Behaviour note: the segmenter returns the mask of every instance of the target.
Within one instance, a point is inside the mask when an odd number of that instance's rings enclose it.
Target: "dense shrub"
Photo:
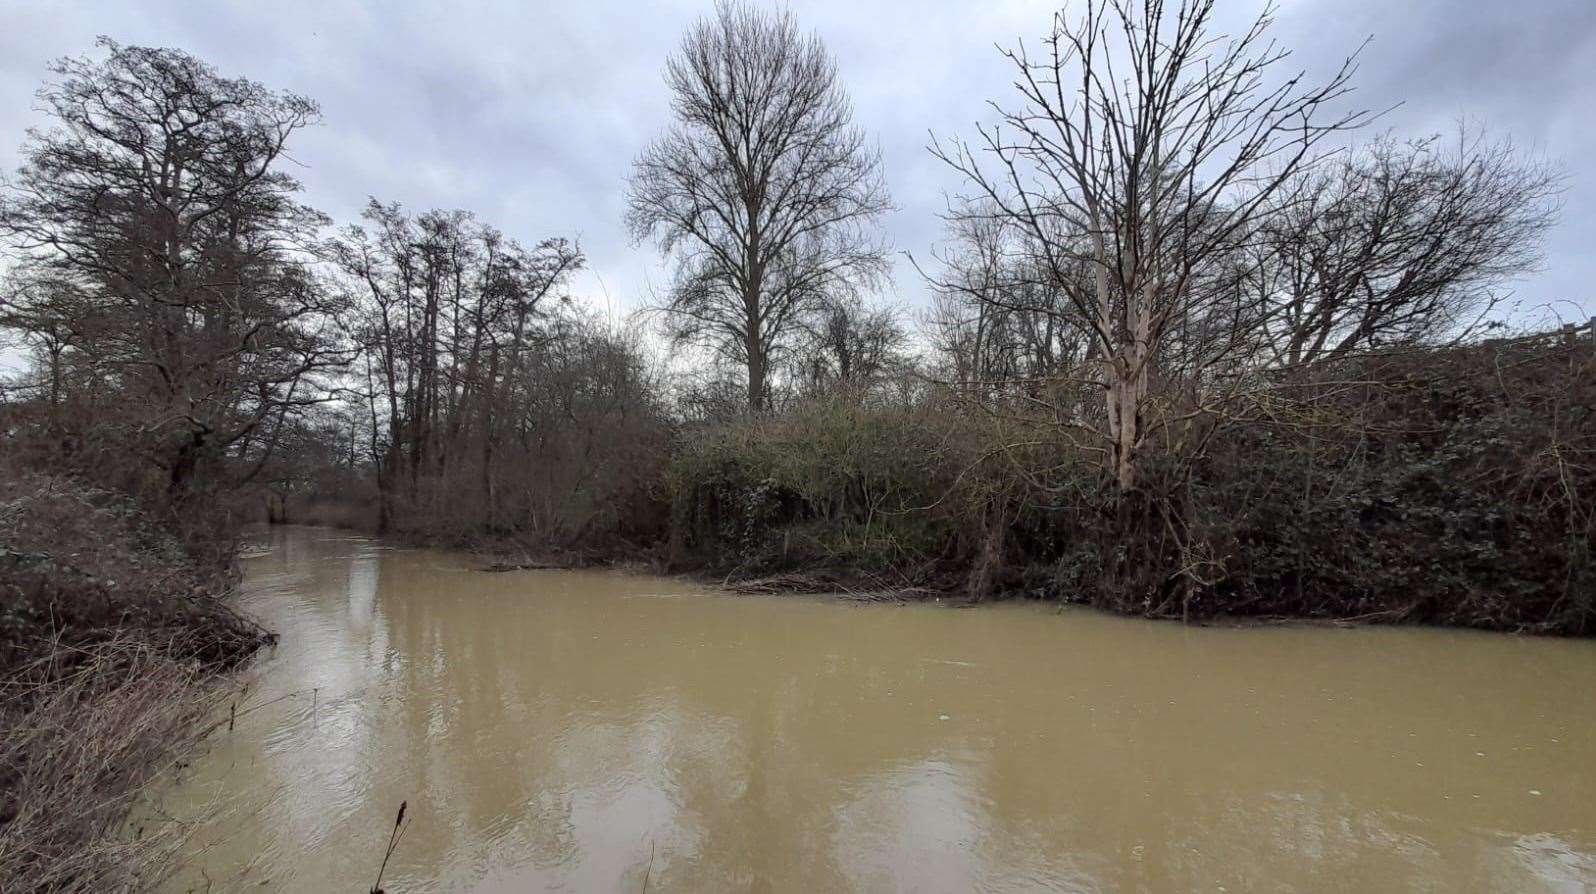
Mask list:
[[[666,485],[671,505],[672,562],[753,573],[824,564],[891,574],[898,579],[918,582],[934,573],[938,561],[957,556],[965,527],[961,510],[971,488],[959,487],[959,472],[972,459],[971,431],[946,417],[938,406],[871,406],[843,396],[805,401],[781,415],[759,416],[688,431],[672,458]]]
[[[261,643],[264,633],[213,597],[229,585],[227,570],[195,559],[181,540],[128,497],[94,487],[72,477],[29,470],[12,461],[0,460],[0,672],[29,663],[52,650],[66,649],[61,660],[70,664],[74,651],[134,630],[151,641],[167,642],[183,657],[226,666],[241,661]]]
[[[1596,500],[1596,371],[1590,343],[1530,341],[1383,358],[1340,371],[1342,379],[1378,382],[1313,401],[1311,410],[1329,419],[1301,427],[1246,429],[1219,444],[1202,471],[1208,516],[1235,519],[1228,526],[1208,525],[1208,532],[1226,554],[1226,575],[1206,598],[1210,610],[1322,616],[1350,616],[1575,633],[1596,631],[1596,574],[1590,555]]]
[[[7,891],[148,890],[175,867],[174,858],[192,824],[154,821],[133,837],[122,823],[149,782],[168,776],[207,729],[204,720],[222,698],[215,670],[238,665],[269,638],[263,630],[228,609],[217,597],[230,583],[227,565],[194,556],[194,543],[211,543],[213,553],[232,555],[233,542],[225,527],[201,541],[198,519],[184,538],[129,496],[89,484],[79,477],[29,468],[0,441],[0,876]]]
[[[782,413],[704,427],[687,435],[670,466],[671,558],[676,565],[745,576],[821,568],[884,584],[986,595],[995,592],[1091,603],[1111,610],[1161,617],[1256,615],[1423,622],[1576,634],[1596,631],[1596,571],[1590,551],[1596,508],[1596,378],[1590,342],[1553,337],[1395,354],[1278,376],[1263,389],[1269,412],[1204,433],[1203,449],[1183,455],[1153,451],[1144,457],[1141,486],[1125,493],[1048,421],[937,397],[910,405],[880,406],[854,400],[814,400]]]

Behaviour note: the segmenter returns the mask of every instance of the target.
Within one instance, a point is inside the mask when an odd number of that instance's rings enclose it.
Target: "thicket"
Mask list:
[[[0,607],[0,670],[22,667],[63,649],[55,664],[62,673],[70,670],[75,656],[132,628],[152,642],[169,643],[172,654],[220,667],[235,664],[261,644],[264,633],[213,597],[231,586],[232,570],[195,559],[179,536],[128,497],[66,474],[29,470],[10,457],[0,460],[0,584],[5,598]]]
[[[150,782],[167,779],[207,730],[206,722],[228,690],[217,682],[216,672],[239,665],[270,638],[262,629],[230,610],[220,598],[232,582],[228,570],[213,563],[219,544],[195,559],[192,535],[184,537],[128,496],[90,483],[82,476],[31,468],[23,460],[14,419],[8,419],[8,434],[0,437],[0,875],[9,891],[149,890],[172,868],[186,825],[152,820],[136,835],[122,825]]]
[[[670,561],[738,578],[785,576],[792,586],[810,574],[818,585],[931,590],[968,596],[1025,595],[1156,617],[1197,619],[1233,615],[1419,622],[1568,634],[1596,631],[1596,572],[1590,556],[1596,509],[1596,354],[1589,334],[1556,334],[1429,350],[1414,349],[1278,374],[1255,399],[1267,409],[1248,423],[1215,427],[1195,455],[1149,450],[1141,487],[1128,494],[1050,418],[994,414],[948,391],[914,405],[877,405],[845,400],[806,402],[785,413],[704,427],[685,436],[669,468]]]
[[[670,506],[668,562],[677,567],[701,567],[741,577],[791,570],[879,575],[896,587],[923,586],[946,577],[948,562],[960,559],[957,543],[968,528],[965,505],[973,488],[961,486],[960,475],[976,458],[978,432],[949,424],[955,419],[934,403],[875,405],[841,395],[807,398],[785,412],[698,426],[684,432],[669,462],[663,496]]]

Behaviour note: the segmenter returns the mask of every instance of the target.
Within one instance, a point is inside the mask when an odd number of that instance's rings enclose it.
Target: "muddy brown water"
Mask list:
[[[402,800],[411,820],[383,877],[386,891],[604,891],[1576,891],[1596,889],[1596,643],[1424,629],[1198,628],[1020,603],[971,608],[848,604],[819,598],[727,596],[688,582],[602,571],[482,572],[470,556],[397,547],[335,531],[289,527],[260,532],[262,554],[247,559],[242,606],[282,634],[281,644],[261,662],[234,731],[222,734],[161,807],[185,820],[209,813],[195,839],[196,857],[171,890],[368,891]]]

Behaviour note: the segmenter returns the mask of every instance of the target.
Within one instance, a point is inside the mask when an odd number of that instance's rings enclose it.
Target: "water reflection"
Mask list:
[[[173,890],[212,881],[274,890],[363,890],[371,885],[397,804],[407,800],[413,823],[387,872],[389,891],[640,890],[653,890],[885,891],[1470,889],[1577,890],[1596,883],[1596,769],[1596,644],[1429,631],[1293,629],[1203,630],[1017,605],[965,611],[714,596],[683,582],[592,572],[481,573],[459,555],[392,548],[323,530],[282,528],[267,532],[272,552],[247,564],[245,605],[284,635],[262,670],[249,713],[169,799],[183,816],[220,797],[241,808],[204,829],[201,859]]]

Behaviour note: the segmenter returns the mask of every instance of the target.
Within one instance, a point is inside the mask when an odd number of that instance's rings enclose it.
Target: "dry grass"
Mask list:
[[[53,657],[40,660],[4,682],[0,696],[0,876],[8,893],[146,891],[177,867],[177,856],[194,824],[170,818],[129,829],[126,817],[149,786],[171,777],[209,729],[205,722],[227,694],[201,662],[176,659],[172,643],[153,644],[130,636],[103,643],[74,655],[66,673]]]
[[[177,856],[192,826],[146,809],[150,821],[129,824],[129,816],[144,791],[169,779],[208,731],[207,720],[228,692],[220,671],[240,664],[269,637],[258,627],[215,598],[230,582],[225,571],[195,560],[169,530],[128,498],[73,477],[27,468],[0,458],[0,892],[146,891],[177,867]],[[219,532],[218,546],[232,548]]]

